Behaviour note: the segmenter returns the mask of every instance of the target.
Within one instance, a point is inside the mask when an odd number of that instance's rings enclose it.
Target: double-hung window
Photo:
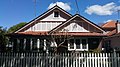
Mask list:
[[[68,50],[72,50],[81,51],[88,50],[88,43],[87,38],[73,38],[75,39],[70,39],[68,43]]]

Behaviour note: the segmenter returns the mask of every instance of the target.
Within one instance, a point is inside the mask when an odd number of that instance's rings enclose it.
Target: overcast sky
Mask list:
[[[27,22],[31,21],[31,20],[40,15],[52,7],[57,3],[58,7],[59,6],[73,15],[78,11],[75,4],[75,0],[36,0],[36,6],[35,8],[34,0],[1,0],[0,5],[0,26],[6,27],[8,28],[12,26],[21,22]],[[80,15],[84,16],[84,17],[93,22],[97,24],[100,23],[112,20],[116,20],[118,19],[118,15],[117,10],[119,10],[120,8],[120,0],[77,0],[78,4],[79,10]],[[35,10],[36,7],[36,12]],[[36,16],[35,15],[36,13]]]

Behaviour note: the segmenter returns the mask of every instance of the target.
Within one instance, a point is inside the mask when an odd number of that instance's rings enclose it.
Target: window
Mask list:
[[[30,39],[26,39],[26,50],[28,50],[29,52],[30,48]]]
[[[70,39],[69,43],[70,45],[69,44],[70,49],[74,49],[74,39]]]
[[[103,46],[103,48],[110,48],[111,42],[111,40],[107,40],[107,42],[106,40]]]
[[[32,45],[32,49],[35,50],[37,50],[37,39],[33,39],[32,41],[33,41]]]
[[[80,39],[75,39],[76,49],[80,49]]]
[[[18,45],[20,45],[19,49],[20,51],[24,50],[24,39],[20,39],[20,44]]]
[[[75,39],[70,39],[68,45],[68,50],[82,50],[80,51],[88,50],[88,43],[86,38],[73,38]]]
[[[44,46],[44,39],[40,39],[40,48],[43,48]]]
[[[54,12],[54,17],[59,17],[59,12],[57,11]]]
[[[86,39],[82,39],[82,49],[87,49],[87,43]]]

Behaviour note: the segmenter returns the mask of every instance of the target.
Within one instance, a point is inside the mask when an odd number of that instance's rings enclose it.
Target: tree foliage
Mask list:
[[[0,27],[0,51],[4,51],[7,43],[7,37],[5,36],[7,32],[7,30],[1,26]]]
[[[8,42],[8,37],[7,39],[6,34],[11,33],[22,27],[22,26],[26,24],[26,22],[22,22],[20,23],[15,25],[9,28],[8,30],[4,28],[1,26],[0,27],[0,51],[5,51],[6,50],[6,46]]]
[[[8,33],[11,33],[15,31],[20,28],[26,24],[26,22],[22,22],[13,26],[8,29]]]

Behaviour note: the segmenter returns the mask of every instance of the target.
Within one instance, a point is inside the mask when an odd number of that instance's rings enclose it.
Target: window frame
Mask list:
[[[74,45],[75,46],[74,40],[76,39],[70,39],[68,42],[68,49],[73,50],[75,49]],[[73,49],[70,48],[71,42],[70,44],[70,40],[73,40]]]
[[[70,46],[70,40],[68,40],[68,50],[70,51],[74,50],[79,51],[88,51],[88,39],[86,38],[72,38],[74,39],[74,43],[73,46],[74,44],[74,49],[71,49]],[[77,49],[76,40],[79,39],[80,41],[80,49]],[[85,39],[86,41],[86,49],[83,49],[83,47],[82,40]]]

